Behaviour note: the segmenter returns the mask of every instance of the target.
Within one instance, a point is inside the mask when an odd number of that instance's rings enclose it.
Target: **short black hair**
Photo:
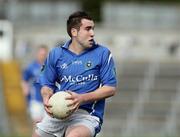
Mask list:
[[[81,20],[84,19],[93,20],[90,15],[87,15],[89,14],[83,11],[77,11],[73,13],[69,16],[69,17],[67,21],[67,32],[70,37],[72,37],[71,30],[73,28],[75,28],[79,30],[81,25]]]

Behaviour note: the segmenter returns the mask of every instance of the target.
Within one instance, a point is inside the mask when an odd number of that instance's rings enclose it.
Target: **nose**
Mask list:
[[[90,33],[91,37],[94,37],[94,30],[92,29],[91,28]]]

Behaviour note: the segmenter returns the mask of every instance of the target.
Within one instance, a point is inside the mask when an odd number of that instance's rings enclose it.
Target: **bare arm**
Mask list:
[[[53,94],[53,90],[50,88],[46,86],[43,86],[41,89],[41,94],[43,99],[43,103],[46,111],[49,115],[52,115],[52,112],[48,109],[51,107],[48,103],[49,99]]]
[[[101,87],[96,90],[95,91],[83,94],[78,94],[74,92],[70,92],[71,96],[72,94],[71,98],[67,98],[67,99],[71,99],[73,100],[72,104],[69,104],[69,106],[73,105],[74,106],[73,109],[77,109],[80,105],[81,104],[88,102],[95,101],[102,99],[104,99],[112,96],[115,95],[116,91],[116,88],[114,87],[108,86],[105,86]]]
[[[116,91],[116,89],[117,88],[108,86],[104,86],[100,88],[98,88],[98,89],[94,91],[89,93],[83,94],[80,95],[82,99],[82,103],[93,101],[95,101],[106,98],[110,97],[114,95]]]
[[[22,79],[21,85],[23,93],[25,96],[28,96],[30,88],[29,83],[23,80]]]

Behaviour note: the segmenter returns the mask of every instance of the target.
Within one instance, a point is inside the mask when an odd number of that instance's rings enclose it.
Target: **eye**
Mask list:
[[[92,29],[92,27],[86,27],[85,29],[88,31]]]

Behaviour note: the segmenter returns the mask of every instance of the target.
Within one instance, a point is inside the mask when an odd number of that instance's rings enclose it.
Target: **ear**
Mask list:
[[[77,29],[73,28],[72,27],[71,32],[72,36],[77,36],[77,31],[78,33]]]

